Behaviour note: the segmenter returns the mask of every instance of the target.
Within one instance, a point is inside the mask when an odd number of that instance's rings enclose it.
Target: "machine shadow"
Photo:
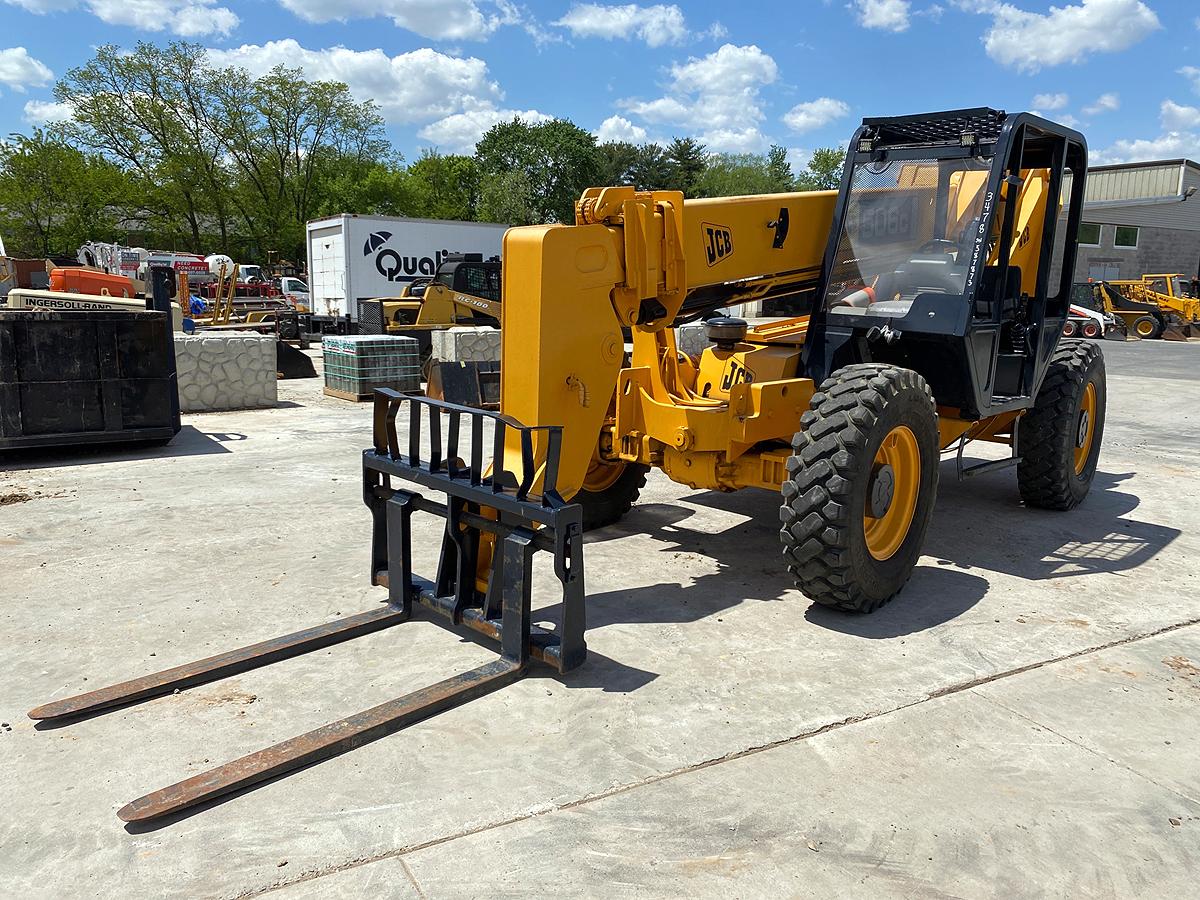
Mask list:
[[[848,614],[809,603],[804,619],[823,628],[874,639],[901,636],[932,628],[958,617],[984,599],[989,589],[988,571],[1034,580],[1128,571],[1153,558],[1182,533],[1177,529],[1140,521],[1128,515],[1141,503],[1135,494],[1117,489],[1134,474],[1098,471],[1088,498],[1075,510],[1060,512],[1024,508],[1011,472],[1002,472],[958,482],[952,461],[943,462],[937,507],[926,540],[925,555],[934,557],[938,565],[918,565],[901,599],[868,616]],[[599,544],[628,535],[645,534],[664,542],[664,570],[675,554],[688,553],[709,557],[718,569],[683,585],[671,582],[588,595],[588,628],[617,624],[685,623],[716,615],[743,602],[785,600],[807,603],[796,592],[778,549],[776,496],[764,491],[719,492],[705,491],[688,495],[685,502],[744,516],[743,521],[721,532],[694,530],[682,523],[693,514],[684,505],[648,504],[636,506],[621,523],[588,535],[588,544]],[[758,548],[752,569],[743,568],[748,548]]]
[[[191,425],[184,425],[178,434],[167,444],[157,443],[118,443],[90,446],[4,451],[0,451],[0,471],[8,469],[34,470],[64,466],[101,464],[162,458],[185,457],[227,453],[233,452],[224,444],[248,440],[248,435],[232,432],[204,432]]]
[[[617,624],[682,624],[713,617],[743,603],[783,601],[803,605],[805,619],[822,627],[870,638],[894,637],[928,629],[959,616],[987,595],[988,581],[977,575],[939,567],[920,567],[905,590],[920,600],[887,608],[868,616],[836,611],[813,604],[796,591],[778,548],[775,499],[764,492],[745,491],[732,494],[706,492],[690,495],[686,501],[745,516],[744,520],[723,531],[696,530],[681,524],[694,514],[686,506],[669,504],[639,504],[618,524],[589,534],[589,543],[597,544],[640,533],[664,542],[659,552],[665,554],[662,569],[669,571],[672,559],[681,553],[707,557],[717,569],[683,584],[669,582],[588,594],[587,617],[589,630]],[[557,606],[536,610],[535,619],[557,619]],[[752,569],[743,566],[749,548],[757,548]]]
[[[1141,504],[1138,495],[1117,488],[1136,474],[1097,471],[1089,495],[1077,508],[1066,512],[1028,508],[1021,503],[1012,474],[996,473],[958,483],[954,476],[953,463],[943,463],[938,503],[924,552],[942,562],[1037,580],[1130,571],[1150,560],[1182,534],[1179,529],[1141,521],[1129,515]]]

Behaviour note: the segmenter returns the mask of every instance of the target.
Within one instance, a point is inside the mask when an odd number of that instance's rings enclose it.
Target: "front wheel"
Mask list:
[[[1034,405],[1019,419],[1018,442],[1021,458],[1017,473],[1021,497],[1028,506],[1058,510],[1071,510],[1086,497],[1094,477],[1103,436],[1106,406],[1106,381],[1103,355],[1098,345],[1087,341],[1062,342],[1054,353]]]
[[[584,530],[588,531],[615,523],[623,517],[637,500],[645,483],[648,467],[640,464],[620,462],[608,462],[594,458],[590,465],[583,485],[570,502],[581,504]]]
[[[785,560],[800,589],[817,603],[849,611],[870,612],[892,599],[907,582],[919,558],[935,500],[938,477],[939,448],[936,410],[930,389],[922,377],[912,370],[886,365],[862,364],[843,367],[823,382],[802,419],[787,466],[788,474],[782,485],[781,532]]]
[[[1135,319],[1132,324],[1131,329],[1136,336],[1143,339],[1155,339],[1161,336],[1163,328],[1159,320],[1152,316],[1148,315],[1143,315]]]

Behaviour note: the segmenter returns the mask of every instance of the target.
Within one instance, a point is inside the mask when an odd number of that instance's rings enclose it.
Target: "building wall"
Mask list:
[[[1135,279],[1150,273],[1183,273],[1188,278],[1200,272],[1200,230],[1172,228],[1139,224],[1138,245],[1136,249],[1113,247],[1115,228],[1113,224],[1102,223],[1100,247],[1079,246],[1073,281],[1085,281],[1090,277],[1093,265],[1107,269],[1102,277],[1126,279]],[[1050,284],[1056,284],[1059,276],[1062,249],[1065,238],[1065,220],[1060,218]],[[1084,216],[1086,221],[1097,222],[1090,210]],[[1120,224],[1136,224],[1123,220]]]

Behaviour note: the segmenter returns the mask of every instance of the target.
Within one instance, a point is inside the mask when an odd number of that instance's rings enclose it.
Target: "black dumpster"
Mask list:
[[[36,447],[138,441],[168,441],[180,430],[170,318],[163,312],[0,310],[0,450]]]

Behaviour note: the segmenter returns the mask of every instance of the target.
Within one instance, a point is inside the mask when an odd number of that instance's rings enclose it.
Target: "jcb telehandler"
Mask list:
[[[390,602],[377,610],[36,709],[34,719],[73,717],[186,687],[407,620],[416,604],[499,642],[501,656],[494,662],[140,798],[118,812],[127,821],[162,816],[342,752],[519,678],[534,660],[564,672],[585,662],[582,530],[617,520],[636,498],[650,466],[694,488],[729,490],[752,486],[780,492],[783,554],[802,592],[820,604],[867,612],[894,598],[914,570],[933,509],[941,452],[958,448],[961,475],[1013,465],[1026,505],[1069,510],[1086,496],[1095,471],[1104,424],[1106,379],[1100,349],[1092,342],[1059,341],[1069,300],[1087,157],[1083,136],[1039,117],[981,109],[865,120],[853,138],[839,191],[686,201],[678,192],[639,192],[627,187],[588,190],[577,205],[575,224],[514,228],[505,237],[502,412],[486,412],[382,390],[376,396],[373,445],[363,455],[363,496],[373,516],[371,580],[388,588]],[[792,296],[816,290],[812,316],[751,327],[734,318],[709,322],[712,345],[695,364],[676,350],[672,325],[719,307],[763,297]],[[441,561],[432,582],[412,573],[411,516],[417,510],[445,517]],[[562,594],[561,608],[537,610],[553,627],[532,624],[533,555],[548,551]],[[1009,458],[964,468],[960,448],[973,439],[1009,445]],[[1073,173],[1059,279],[1049,281],[1065,173]],[[621,326],[633,328],[632,362],[625,366]]]

